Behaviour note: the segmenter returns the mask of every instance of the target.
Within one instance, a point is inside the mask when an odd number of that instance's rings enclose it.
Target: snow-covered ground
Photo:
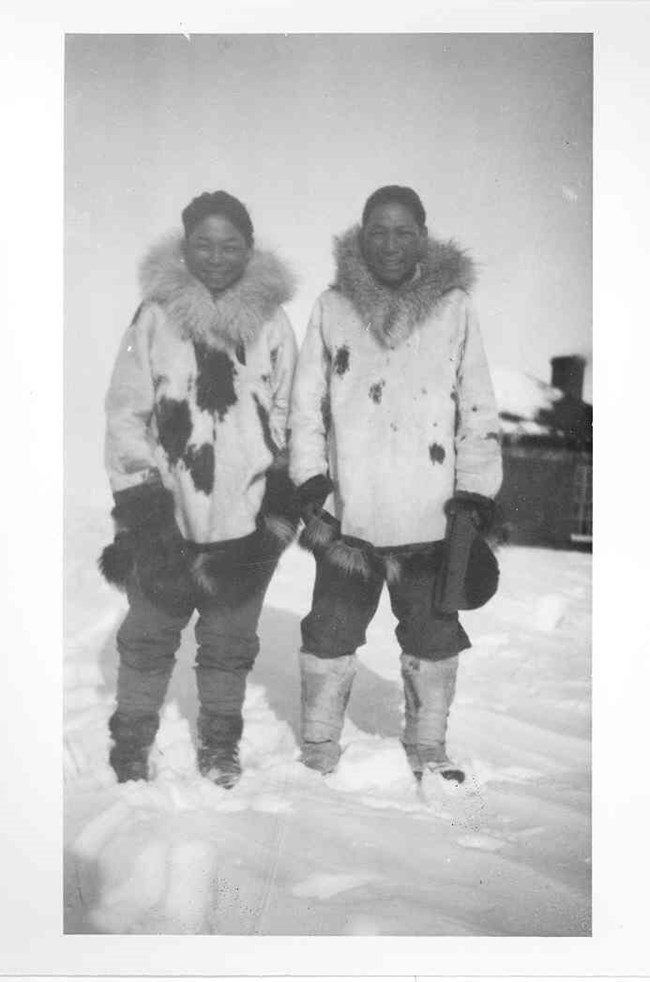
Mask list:
[[[244,777],[232,792],[218,789],[196,774],[193,745],[195,712],[192,625],[186,630],[154,754],[156,777],[151,783],[118,785],[108,765],[107,719],[112,709],[116,667],[114,633],[125,608],[124,598],[101,581],[94,560],[112,532],[105,511],[72,505],[68,510],[66,573],[65,754],[65,933],[125,934],[582,936],[590,934],[590,555],[508,547],[499,553],[502,572],[500,594],[485,608],[462,617],[474,646],[463,654],[449,737],[450,751],[469,769],[469,781],[456,790],[437,779],[418,794],[399,742],[402,707],[398,653],[390,610],[384,597],[363,651],[344,734],[346,749],[337,773],[325,779],[297,763],[299,621],[309,607],[312,558],[293,547],[285,556],[269,590],[260,628],[262,649],[249,683],[243,751]]]

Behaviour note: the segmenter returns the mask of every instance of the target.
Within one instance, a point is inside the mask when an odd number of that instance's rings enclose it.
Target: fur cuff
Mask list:
[[[299,545],[346,574],[368,580],[374,576],[384,576],[389,584],[397,583],[406,570],[410,576],[416,576],[421,572],[428,575],[440,567],[443,542],[427,542],[387,548],[376,548],[365,540],[342,535],[340,522],[321,509],[306,525],[299,538]]]
[[[299,538],[299,544],[308,551],[316,553],[333,543],[340,535],[340,524],[326,512],[321,510],[314,513],[303,529]]]
[[[191,581],[196,592],[205,596],[218,598],[219,602],[233,608],[250,599],[251,592],[268,582],[282,551],[276,537],[262,527],[247,536],[204,546],[191,545],[190,549],[193,554],[190,559],[189,570]]]
[[[295,539],[298,525],[285,516],[269,514],[264,517],[264,526],[266,530],[278,544],[279,548],[283,551],[289,547]]]
[[[347,575],[368,579],[378,572],[383,574],[384,569],[383,561],[372,545],[364,540],[341,535],[340,522],[321,509],[314,513],[303,529],[299,539],[300,546]]]
[[[343,537],[331,543],[325,550],[325,557],[326,561],[347,575],[367,580],[371,579],[373,573],[381,563],[378,564],[378,558],[371,545],[360,540],[347,540]]]

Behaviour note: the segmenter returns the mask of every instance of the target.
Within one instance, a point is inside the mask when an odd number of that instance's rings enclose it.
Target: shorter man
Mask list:
[[[302,541],[316,556],[316,575],[312,609],[302,623],[302,761],[325,774],[335,767],[341,754],[339,741],[354,674],[356,649],[363,643],[386,581],[397,624],[406,707],[403,741],[412,770],[419,777],[426,768],[461,781],[464,775],[446,755],[447,716],[454,694],[459,652],[470,646],[455,609],[448,613],[432,600],[445,556],[444,542],[449,512],[465,509],[480,522],[489,514],[502,477],[496,406],[478,326],[468,296],[475,275],[471,260],[453,245],[428,237],[424,206],[410,188],[391,186],[377,189],[366,202],[361,222],[335,241],[336,275],[334,284],[316,302],[299,359],[290,412],[290,474],[299,489],[305,523]]]
[[[181,213],[182,228],[152,247],[141,265],[142,303],[122,339],[107,396],[106,466],[115,499],[116,540],[103,551],[100,564],[105,577],[128,592],[129,609],[116,637],[119,656],[116,708],[108,723],[113,743],[108,757],[119,782],[149,778],[149,757],[183,631],[196,608],[196,676],[199,707],[197,764],[200,773],[224,788],[233,787],[241,773],[239,751],[247,677],[259,652],[258,623],[265,594],[283,548],[292,540],[299,520],[295,493],[284,466],[287,417],[296,350],[293,332],[282,306],[293,294],[293,275],[273,254],[255,248],[253,224],[244,204],[223,190],[196,196]]]

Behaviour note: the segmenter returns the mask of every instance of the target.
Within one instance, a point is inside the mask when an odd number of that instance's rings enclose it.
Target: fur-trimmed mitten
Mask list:
[[[282,550],[289,546],[296,536],[300,518],[300,503],[297,490],[288,475],[288,460],[285,454],[280,454],[266,473],[266,488],[259,516],[263,521],[265,527],[277,541],[278,547]]]
[[[473,492],[459,491],[446,503],[445,512],[448,517],[456,514],[461,510],[467,513],[478,532],[483,535],[489,535],[494,526],[496,514],[496,506],[494,500]]]
[[[465,609],[474,609],[484,605],[495,593],[498,585],[499,571],[497,560],[484,537],[491,529],[495,514],[494,501],[483,496],[469,492],[459,492],[446,504],[447,525],[441,569],[435,583],[433,601],[435,608],[444,613],[452,613]]]
[[[141,587],[151,601],[171,613],[182,613],[192,606],[191,588],[185,544],[174,518],[174,505],[172,493],[159,482],[148,482],[114,494],[115,506],[112,512],[116,530],[114,542],[104,549],[99,559],[99,569],[109,582],[121,589],[125,589],[130,576],[136,572]]]
[[[297,488],[297,493],[299,502],[300,516],[304,526],[299,539],[299,544],[309,551],[314,552],[329,546],[340,536],[340,527],[338,522],[322,510],[324,505],[334,486],[329,476],[320,474],[312,477]]]

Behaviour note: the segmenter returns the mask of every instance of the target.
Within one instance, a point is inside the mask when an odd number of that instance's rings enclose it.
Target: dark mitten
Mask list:
[[[159,533],[165,535],[175,528],[173,495],[161,483],[145,483],[114,493],[115,506],[112,513],[118,532],[123,531],[133,533],[155,534]]]
[[[320,474],[309,479],[297,488],[301,518],[306,525],[323,506],[329,495],[334,489],[334,485],[329,476]]]
[[[122,531],[116,533],[113,542],[104,548],[98,560],[99,570],[108,582],[119,589],[124,590],[129,577],[133,571],[135,559],[132,536],[127,532]]]
[[[477,531],[483,535],[489,534],[494,525],[496,509],[495,502],[491,499],[476,493],[465,491],[459,491],[446,503],[445,510],[448,517],[462,511],[466,512]]]
[[[498,585],[499,571],[497,560],[483,537],[483,533],[490,527],[494,516],[493,502],[489,499],[466,492],[459,492],[446,506],[447,524],[441,568],[435,582],[433,602],[436,609],[444,613],[453,613],[463,609],[474,609],[483,605],[495,594]]]
[[[289,477],[285,460],[279,460],[266,472],[266,487],[260,513],[266,528],[277,541],[282,548],[286,547],[294,540],[300,519],[300,504],[297,491]]]
[[[158,482],[141,484],[114,494],[115,505],[111,513],[114,521],[115,529],[115,540],[103,550],[98,562],[99,568],[107,581],[121,589],[125,588],[126,584],[134,569],[138,546],[142,544],[143,537],[155,535],[157,530],[163,530],[170,527],[173,522],[173,500],[171,494]]]
[[[174,503],[172,493],[158,483],[146,483],[114,494],[115,506],[112,512],[116,527],[115,541],[103,551],[99,561],[100,568],[109,581],[124,589],[130,576],[136,571],[141,588],[152,602],[171,613],[182,613],[191,607],[191,590],[185,544],[174,518]]]

